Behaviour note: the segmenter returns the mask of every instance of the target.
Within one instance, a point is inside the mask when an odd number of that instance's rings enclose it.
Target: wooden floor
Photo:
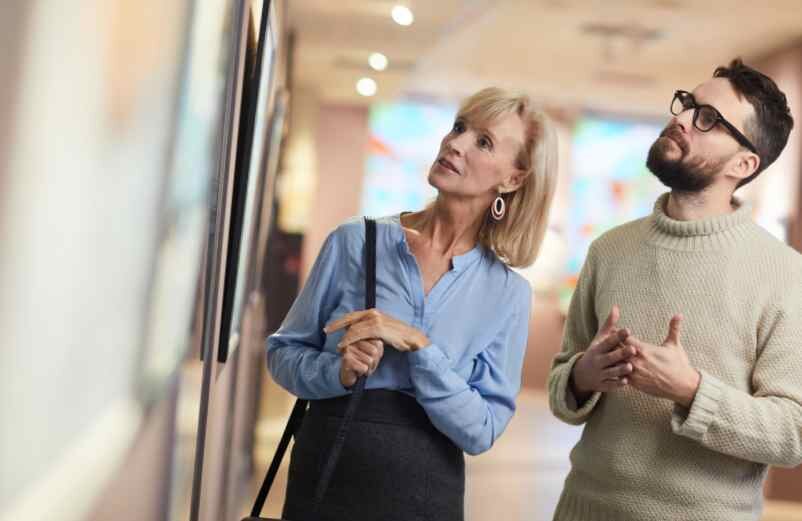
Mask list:
[[[467,457],[466,521],[550,521],[569,468],[568,454],[580,436],[581,428],[567,425],[557,420],[550,414],[544,394],[524,391],[519,397],[517,413],[507,430],[491,451],[477,457]],[[802,504],[791,503],[767,502],[762,521],[802,521]],[[279,517],[286,480],[286,461],[269,498],[263,516]],[[257,451],[257,461],[267,462],[275,440],[265,440]],[[260,480],[265,468],[262,466],[257,468]]]

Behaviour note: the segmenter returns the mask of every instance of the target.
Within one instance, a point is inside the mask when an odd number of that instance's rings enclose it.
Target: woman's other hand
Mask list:
[[[359,377],[363,375],[369,376],[376,370],[384,353],[384,348],[382,340],[372,339],[361,340],[339,348],[338,349],[342,356],[342,363],[340,371],[340,380],[343,386],[348,388],[354,385]]]
[[[348,329],[338,344],[338,348],[347,346],[366,339],[380,339],[386,344],[401,352],[416,351],[429,345],[430,341],[421,331],[401,321],[387,315],[376,309],[371,309],[350,313],[330,323],[324,328],[324,332],[328,334],[344,328]]]

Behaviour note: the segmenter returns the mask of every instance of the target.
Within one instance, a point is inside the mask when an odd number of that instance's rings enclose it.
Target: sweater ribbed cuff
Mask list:
[[[674,433],[698,441],[702,441],[710,426],[717,414],[723,391],[724,384],[719,380],[710,374],[700,370],[701,376],[701,381],[690,410],[676,404],[672,413],[671,425]]]
[[[561,495],[553,517],[553,521],[621,521],[627,519],[633,519],[614,507],[615,503],[608,503],[590,502],[580,497],[572,491],[566,488]],[[647,519],[644,517],[638,517],[637,519]]]
[[[579,352],[570,358],[559,370],[560,372],[557,379],[556,388],[552,391],[555,393],[557,409],[557,416],[568,423],[577,425],[587,420],[600,398],[602,393],[598,392],[594,392],[591,397],[586,400],[580,408],[570,386],[570,379],[575,364],[585,352]]]

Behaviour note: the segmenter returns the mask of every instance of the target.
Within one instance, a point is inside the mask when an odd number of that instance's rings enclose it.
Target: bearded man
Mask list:
[[[672,119],[648,152],[647,168],[671,190],[658,199],[651,215],[608,231],[591,245],[569,310],[561,353],[555,357],[549,377],[550,408],[558,418],[573,425],[585,424],[582,437],[571,453],[571,469],[554,517],[555,521],[758,520],[762,509],[762,485],[769,465],[797,466],[802,458],[802,257],[753,222],[749,206],[732,195],[738,188],[750,182],[781,154],[793,124],[786,98],[771,79],[737,59],[690,92],[677,89],[671,105]]]

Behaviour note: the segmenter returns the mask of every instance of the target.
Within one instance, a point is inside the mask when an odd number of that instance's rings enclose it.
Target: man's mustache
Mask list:
[[[681,130],[676,126],[671,126],[664,129],[660,136],[661,137],[666,137],[676,142],[683,152],[683,153],[687,153],[688,149],[688,144],[683,135]]]

